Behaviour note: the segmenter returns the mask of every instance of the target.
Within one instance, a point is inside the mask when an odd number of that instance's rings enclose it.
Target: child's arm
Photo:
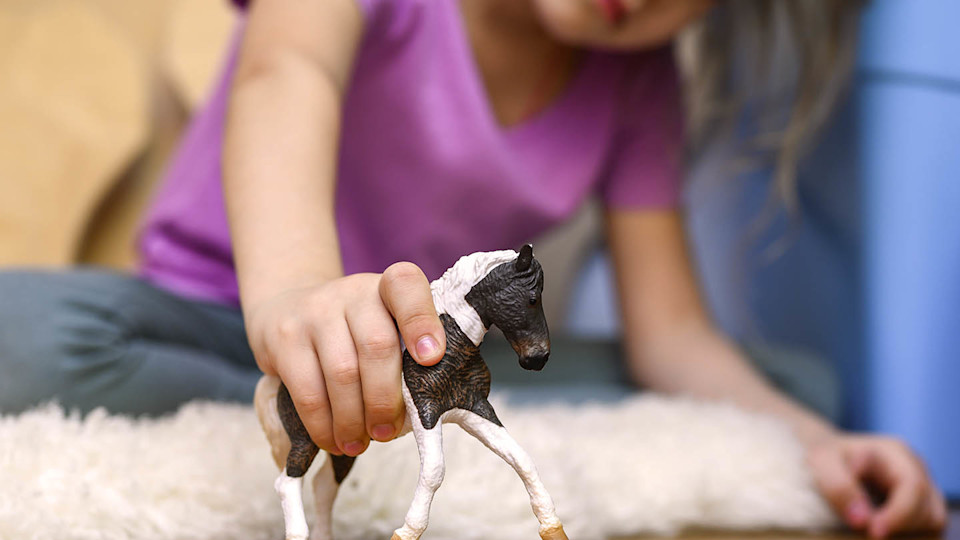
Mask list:
[[[747,362],[733,344],[713,326],[701,300],[686,247],[682,219],[676,211],[613,211],[608,212],[606,225],[620,294],[626,341],[631,372],[641,382],[656,390],[734,402],[747,408],[777,415],[790,425],[806,447],[811,468],[822,492],[848,524],[857,529],[868,529],[873,537],[885,536],[895,531],[943,528],[945,517],[944,500],[917,458],[907,447],[895,439],[844,435],[770,386]],[[860,483],[867,478],[885,487],[889,496],[882,508],[873,509]]]
[[[224,187],[247,334],[259,366],[267,374],[280,374],[312,438],[322,449],[354,455],[365,450],[370,437],[387,441],[398,433],[403,421],[400,344],[394,320],[415,358],[424,364],[439,361],[446,343],[424,274],[412,263],[394,265],[383,274],[361,274],[343,277],[334,212],[335,178],[341,103],[363,27],[363,17],[354,0],[256,0],[252,3],[230,99],[224,151]]]
[[[224,153],[224,182],[243,305],[254,305],[280,291],[341,277],[342,273],[333,210],[335,160],[339,134],[340,104],[364,21],[352,0],[300,1],[257,0],[252,3],[231,93]]]

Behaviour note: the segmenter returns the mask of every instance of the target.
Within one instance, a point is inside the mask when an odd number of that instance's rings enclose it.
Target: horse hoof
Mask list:
[[[563,529],[562,525],[559,524],[546,529],[541,529],[539,534],[542,540],[568,540],[568,539]]]

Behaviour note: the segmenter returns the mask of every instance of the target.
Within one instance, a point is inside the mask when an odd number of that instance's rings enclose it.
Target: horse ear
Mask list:
[[[532,245],[528,244],[523,246],[517,259],[515,268],[519,272],[525,271],[529,269],[531,265],[533,257],[533,250]]]

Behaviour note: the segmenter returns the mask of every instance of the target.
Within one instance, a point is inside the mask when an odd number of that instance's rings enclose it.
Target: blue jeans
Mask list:
[[[238,309],[177,297],[136,278],[104,270],[78,269],[66,271],[11,270],[0,272],[0,413],[16,412],[54,399],[68,409],[87,411],[102,405],[112,412],[135,414],[157,414],[175,410],[180,404],[195,398],[250,402],[259,373],[246,340],[241,314]]]

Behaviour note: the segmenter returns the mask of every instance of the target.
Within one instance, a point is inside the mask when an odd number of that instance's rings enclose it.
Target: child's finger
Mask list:
[[[283,362],[276,362],[278,374],[286,386],[300,418],[314,443],[320,448],[329,452],[340,453],[333,437],[331,410],[323,376],[318,359],[312,344],[304,337],[302,341],[288,343],[278,354],[283,358]]]
[[[347,456],[357,456],[367,448],[369,442],[364,419],[364,409],[357,355],[352,338],[345,320],[341,319],[334,321],[328,321],[324,327],[318,328],[314,335],[314,342],[322,369],[328,395],[332,417],[333,434],[338,448]]]
[[[861,485],[855,471],[846,463],[845,458],[838,447],[830,446],[812,452],[808,457],[809,462],[821,492],[834,510],[844,521],[850,527],[857,530],[865,528],[872,516],[873,510],[868,497]]]
[[[937,531],[941,531],[946,527],[947,515],[947,506],[944,496],[940,490],[933,486],[930,495],[928,505],[928,511],[931,529]]]
[[[390,314],[377,298],[373,301],[355,304],[347,309],[346,319],[357,351],[367,433],[374,439],[383,442],[393,439],[402,427],[404,407],[401,394],[401,353],[399,339]]]
[[[429,283],[421,269],[408,261],[391,265],[382,275],[379,288],[382,301],[395,320],[405,343],[413,358],[419,363],[425,365],[433,365],[442,359],[445,349],[445,335],[434,305]]]
[[[877,514],[871,521],[869,531],[872,538],[884,538],[895,532],[915,529],[914,517],[919,515],[923,499],[920,483],[912,479],[895,484],[887,501]]]
[[[909,450],[897,441],[881,441],[883,445],[872,462],[869,473],[870,477],[888,489],[888,497],[870,524],[869,534],[875,538],[885,537],[894,532],[917,529],[921,524],[926,506],[929,488],[928,481],[923,470],[913,458]]]

